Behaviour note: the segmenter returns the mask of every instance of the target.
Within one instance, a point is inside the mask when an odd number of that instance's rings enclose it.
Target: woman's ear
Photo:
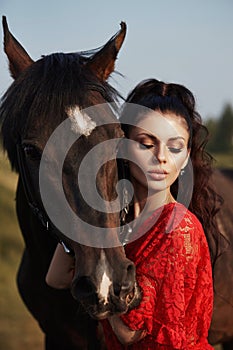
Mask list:
[[[187,151],[187,155],[185,160],[181,168],[182,169],[184,169],[187,165],[190,158],[190,155],[191,149],[188,149]]]

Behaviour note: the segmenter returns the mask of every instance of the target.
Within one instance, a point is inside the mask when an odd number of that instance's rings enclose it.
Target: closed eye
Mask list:
[[[139,143],[141,149],[150,149],[155,147],[155,145],[151,144],[147,144]]]
[[[169,151],[173,153],[180,153],[182,150],[182,148],[180,148],[168,147]]]

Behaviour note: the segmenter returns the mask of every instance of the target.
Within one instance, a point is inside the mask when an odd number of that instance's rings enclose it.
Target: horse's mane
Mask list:
[[[64,115],[66,106],[75,105],[79,105],[80,108],[85,108],[92,105],[105,102],[117,102],[119,97],[121,97],[115,89],[105,81],[101,81],[89,70],[84,68],[97,50],[90,51],[75,53],[54,53],[47,56],[44,56],[23,72],[13,83],[2,97],[0,108],[0,122],[2,125],[2,131],[3,147],[7,152],[13,169],[18,170],[17,166],[15,145],[19,140],[20,135],[24,135],[29,121],[37,115],[40,120],[40,126],[44,123],[48,123],[49,118],[56,118],[57,125],[67,117]]]

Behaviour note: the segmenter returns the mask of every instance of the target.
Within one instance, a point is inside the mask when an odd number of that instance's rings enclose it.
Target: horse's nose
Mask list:
[[[94,296],[96,291],[95,287],[90,278],[86,276],[83,276],[78,278],[73,282],[71,290],[72,294],[75,299],[80,300],[92,297]]]

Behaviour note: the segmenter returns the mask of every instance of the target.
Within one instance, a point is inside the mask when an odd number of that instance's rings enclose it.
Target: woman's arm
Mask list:
[[[61,244],[58,244],[55,251],[52,259],[45,279],[47,284],[52,287],[54,288],[61,289],[65,289],[70,287],[73,278],[74,270],[74,258],[66,253],[65,252]]]
[[[115,334],[120,342],[124,345],[128,345],[137,342],[145,337],[147,333],[146,332],[145,330],[138,330],[136,331],[132,330],[124,324],[122,320],[117,316],[112,316],[108,318],[110,324]]]

